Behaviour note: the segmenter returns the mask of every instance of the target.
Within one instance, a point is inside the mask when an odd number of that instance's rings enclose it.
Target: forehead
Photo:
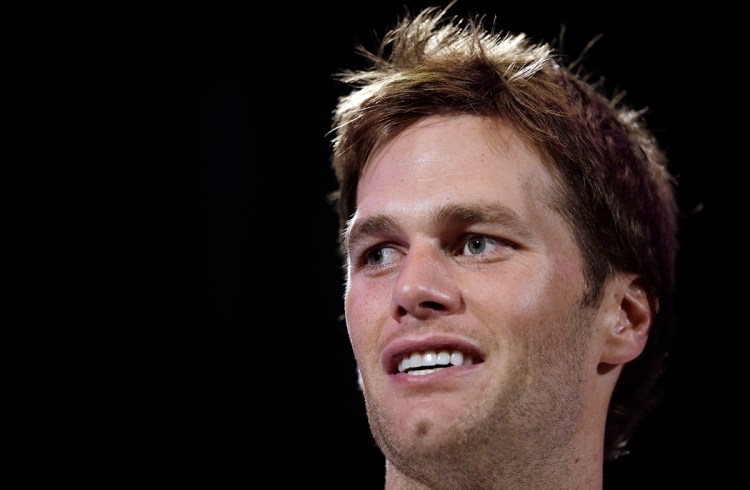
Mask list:
[[[357,215],[376,208],[379,212],[393,205],[409,205],[414,210],[434,206],[439,199],[444,204],[466,199],[485,202],[505,201],[518,211],[546,203],[551,193],[553,179],[538,153],[527,145],[517,133],[505,123],[475,116],[439,117],[433,116],[416,123],[405,130],[375,152],[365,168],[357,188]]]

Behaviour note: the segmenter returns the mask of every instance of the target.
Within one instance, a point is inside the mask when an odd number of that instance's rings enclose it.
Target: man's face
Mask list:
[[[348,268],[345,309],[349,333],[359,371],[373,435],[389,460],[447,465],[463,452],[477,462],[503,451],[517,453],[555,451],[569,440],[578,427],[587,398],[587,379],[595,375],[597,360],[588,347],[595,312],[583,311],[579,305],[583,290],[582,257],[565,222],[549,205],[552,179],[539,158],[509,128],[471,116],[445,118],[429,117],[405,131],[373,155],[357,189],[357,211],[347,230]]]

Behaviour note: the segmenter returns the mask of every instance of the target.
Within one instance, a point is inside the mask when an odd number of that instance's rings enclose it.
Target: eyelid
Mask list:
[[[362,246],[360,250],[354,250],[355,254],[352,256],[353,262],[358,269],[377,270],[392,267],[392,262],[381,264],[370,264],[368,261],[372,254],[377,251],[382,251],[386,249],[391,249],[395,253],[401,253],[398,246],[392,242],[386,241],[382,242],[379,242],[369,246]]]
[[[347,243],[346,252],[352,261],[359,262],[373,250],[384,245],[388,242],[382,239],[382,241],[376,238],[361,239]]]
[[[464,233],[459,236],[455,246],[446,246],[444,250],[450,254],[459,257],[465,257],[471,260],[490,260],[502,258],[510,251],[520,248],[518,244],[509,239],[490,234],[475,231],[475,232]],[[356,245],[352,246],[348,251],[352,266],[357,270],[376,272],[394,267],[396,260],[381,264],[373,264],[367,263],[372,253],[379,250],[390,249],[395,253],[405,255],[408,251],[408,246],[406,249],[397,242],[380,237],[372,237],[372,240],[357,240]],[[488,251],[477,254],[463,253],[467,245],[472,238],[484,238],[492,249]]]
[[[518,248],[518,244],[510,240],[503,238],[483,233],[475,232],[473,233],[465,233],[462,237],[457,248],[457,253],[460,255],[464,255],[472,257],[486,257],[501,252],[501,250],[492,250],[488,252],[484,252],[479,254],[465,254],[463,253],[470,240],[477,238],[483,238],[487,240],[488,244],[499,248],[503,250],[510,249],[514,250]]]

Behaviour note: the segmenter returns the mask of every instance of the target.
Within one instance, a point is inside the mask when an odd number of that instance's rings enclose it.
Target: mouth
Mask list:
[[[412,375],[426,375],[453,366],[468,366],[474,364],[474,357],[469,353],[465,353],[458,349],[443,349],[439,350],[430,350],[422,352],[417,351],[404,355],[398,363],[397,369],[399,373],[404,373]],[[481,362],[481,358],[477,361]]]
[[[436,343],[432,342],[407,345],[397,348],[385,357],[388,361],[384,366],[388,375],[404,374],[412,376],[421,376],[452,368],[484,363],[483,355],[471,344],[443,339],[443,342]]]

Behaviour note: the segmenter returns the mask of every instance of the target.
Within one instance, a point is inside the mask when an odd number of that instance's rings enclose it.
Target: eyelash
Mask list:
[[[471,234],[463,236],[458,245],[455,249],[460,256],[479,257],[484,257],[493,253],[495,251],[486,252],[482,252],[475,254],[463,254],[464,250],[471,240],[478,239],[486,239],[488,244],[503,248],[517,249],[517,245],[507,240],[490,236],[478,234]],[[392,265],[388,263],[382,264],[370,264],[369,261],[375,253],[388,249],[394,249],[395,253],[399,253],[398,248],[395,244],[386,242],[387,243],[381,243],[366,249],[358,255],[357,262],[360,268],[365,268],[375,271],[387,268]]]
[[[376,245],[365,250],[359,257],[357,262],[361,267],[366,268],[372,270],[377,270],[386,268],[391,264],[370,264],[369,261],[373,256],[376,252],[382,252],[387,249],[392,249],[396,251],[398,250],[394,244],[390,243],[381,243]]]

